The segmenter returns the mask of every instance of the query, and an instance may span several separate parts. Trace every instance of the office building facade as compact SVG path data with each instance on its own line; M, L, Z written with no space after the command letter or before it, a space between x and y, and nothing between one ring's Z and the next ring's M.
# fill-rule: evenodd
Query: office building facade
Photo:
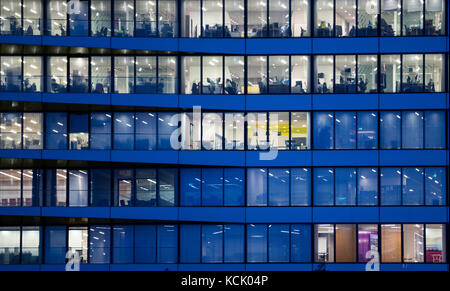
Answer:
M448 2L441 0L23 0L0 0L0 270L63 270L78 259L82 270L185 270L271 271L364 270L369 266L388 271L448 271L449 59Z

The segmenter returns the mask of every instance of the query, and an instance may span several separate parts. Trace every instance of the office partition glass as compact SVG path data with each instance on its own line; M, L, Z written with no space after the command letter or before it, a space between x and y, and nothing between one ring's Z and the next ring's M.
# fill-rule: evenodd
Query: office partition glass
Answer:
M336 251L336 262L347 263L351 263L356 262L356 224L335 224L336 239L335 245Z
M333 82L334 78L334 73L333 69L334 63L334 58L331 54L327 56L315 56L314 79L314 93L333 93L334 86ZM351 74L351 67L350 69L350 76Z
M43 70L42 57L33 57L23 56L23 92L43 92L43 75L44 77Z
M401 34L402 24L401 16L402 16L402 0L381 0L381 8L380 15L381 13L380 26L380 36L398 36Z
M314 19L316 20L314 34L317 37L332 37L334 34L334 0L317 0L315 3Z
M114 36L123 37L130 37L134 36L134 31L135 27L134 26L135 24L134 15L137 14L134 9L134 2L131 0L116 0L114 3Z
M402 236L401 224L381 224L381 239L382 237L381 246L381 261L384 263L398 263L402 262L402 242L401 244Z
M311 36L310 21L310 0L291 0L291 36L296 37L307 37Z
M101 37L107 37L111 36L111 5L112 1L104 0L91 0L90 4L91 28L91 35Z
M424 224L403 224L403 261L406 263L424 263L424 243L425 245L424 236Z
M182 32L180 36L185 37L193 38L200 37L201 33L201 4L200 0L183 0L182 3L181 16L182 14L181 25Z
M395 93L400 92L401 88L401 59L400 55L381 55L380 80L379 79L380 92L385 93Z

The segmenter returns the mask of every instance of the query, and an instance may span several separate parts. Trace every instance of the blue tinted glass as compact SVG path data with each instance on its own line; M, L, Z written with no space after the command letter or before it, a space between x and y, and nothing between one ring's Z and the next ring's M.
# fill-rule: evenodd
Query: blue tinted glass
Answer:
M313 194L314 201L314 205L333 205L334 199L334 173L333 169L325 168L316 168L314 171L314 196Z
M402 119L402 148L409 149L416 149L423 148L423 122L424 118L422 112L414 111L409 112L403 112Z
M383 149L396 149L400 148L401 144L401 112L380 112L380 147Z
M202 179L203 177L202 186L202 205L209 206L219 206L223 205L223 169L211 168L203 168L202 171Z
M247 262L251 263L260 262L267 262L267 224L247 224Z
M70 170L68 175L69 179L69 206L88 206L88 170Z
M70 133L87 133L89 129L88 125L89 123L88 118L88 114L79 114L71 113L70 116Z
M269 232L269 262L282 262L284 263L289 262L290 242L290 226L287 224L273 224L268 226Z
M178 250L177 245L177 225L158 225L158 249L157 253L158 263L177 263L177 254Z
M114 149L123 150L132 150L134 147L134 134L135 128L134 130L135 125L134 120L134 113L126 113L120 112L114 114Z
M111 149L111 113L91 113L91 118L90 145L91 149Z
M156 263L156 225L136 225L135 228L134 256L135 263Z
M223 225L202 225L202 263L222 263L223 259Z
M251 206L267 206L267 169L249 168L247 171L247 204Z
M90 178L90 206L110 206L111 194L112 189L111 188L111 182L112 182L110 169L102 169L92 168L90 171L91 180Z
M180 263L200 263L201 242L200 240L201 236L200 233L201 225L198 224L194 225L186 224L184 225L180 225Z
M134 232L134 227L129 225L116 225L113 229L113 263L129 264L133 262L133 254L134 248L133 244Z
M140 150L156 150L156 129L157 125L156 118L156 113L151 113L145 112L147 113L136 113L136 128L135 145L135 149Z
M335 205L356 205L356 168L335 168Z
M378 170L375 168L358 168L357 172L358 174L358 205L378 205Z
M445 129L445 112L441 111L425 111L425 148L445 148L445 136L446 138Z
M273 168L275 169L269 169L269 188L268 186L269 192L269 206L289 206L289 184L290 174L289 169L285 168L286 169L280 168L282 169Z
M66 259L66 240L67 242L66 233L66 226L45 226L45 242L44 246L45 246L44 252L45 256L45 261L44 259L45 264L64 264Z
M185 206L200 206L201 176L201 168L181 168L180 171L180 201L181 199L180 205Z
M111 234L111 226L91 226L89 233L89 263L94 263L105 264L110 262L110 250L111 240L110 242Z
M335 149L352 149L356 148L356 112L335 112Z
M245 170L242 168L224 168L224 206L243 206L245 199L245 181L244 183L245 175Z
M307 168L291 168L291 206L305 206L310 205L311 187L311 170Z
M401 168L381 168L380 179L380 185L381 205L401 205Z
M162 150L169 150L174 149L171 145L170 138L171 134L177 129L178 125L178 118L176 113L158 113L158 149Z
M333 128L333 112L315 112L314 115L313 133L314 139L314 148L319 149L333 149L333 141L334 137Z
M224 263L237 263L244 262L245 234L245 230L244 225L234 224L230 224L228 225L224 225Z
M425 173L426 179L425 185L426 205L446 205L446 173L445 168L439 167L431 167L429 168L425 168Z
M67 149L67 139L68 141L67 133L67 113L46 113L46 131L45 129L46 135L46 149Z
M377 138L378 134L378 116L376 112L358 112L357 127L358 137L357 135L358 145L358 149L376 149L378 146L378 142Z
M299 263L304 262L311 262L311 229L310 225L298 224L291 224L291 262Z
M402 185L403 185L402 189L403 195L403 205L424 205L424 173L423 168L407 168L403 168L403 181Z

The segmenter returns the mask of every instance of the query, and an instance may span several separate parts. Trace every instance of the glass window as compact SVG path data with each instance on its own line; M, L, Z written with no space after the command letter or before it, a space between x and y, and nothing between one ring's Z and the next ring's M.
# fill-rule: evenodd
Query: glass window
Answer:
M157 138L156 134L157 120L155 114L146 112L144 113L136 113L135 116L135 149L138 150L156 150L156 138Z
M132 206L133 202L134 175L133 170L127 169L114 169L114 192L115 206Z
M66 260L66 251L67 237L66 226L45 226L45 233L44 256L45 256L44 260L45 264L64 264Z
M91 93L111 93L111 57L91 57Z
M380 90L383 93L395 93L400 92L400 86L401 80L400 76L401 68L401 64L400 55L381 55L380 82L379 80Z
M249 113L245 116L247 117L247 146L249 150L257 150L255 149L264 150L269 148L267 130L267 113Z
M136 9L136 20L135 37L153 37L157 36L158 32L157 27L157 8L156 1L137 0L135 1Z
M111 113L106 113L94 112L90 114L90 135L91 133L90 142L90 149L102 149L106 150L111 149L111 130L112 132L111 123Z
M426 263L446 263L446 236L445 225L441 224L427 224L426 227L425 238L426 236Z
M407 54L402 56L402 91L410 93L413 92L424 92L423 65L423 55L419 54Z
M201 57L183 57L183 67L182 82L184 86L183 94L200 94L201 80Z
M335 0L336 4L335 27L335 37L347 37L349 36L354 37L356 33L356 0Z
M111 36L111 1L105 0L91 0L90 8L91 12L90 11L91 19L91 35L101 37L107 37Z
M419 111L408 111L406 112L402 112L402 148L409 149L420 149L424 147L423 129L424 121L424 116L423 112Z
M26 35L40 35L42 27L42 5L41 1L33 0L23 0L23 10L24 24L23 33ZM14 2L17 3L19 2Z
M68 64L67 57L56 57L52 56L48 58L49 69L48 76L48 90L53 93L63 93L67 92L67 71L68 69L67 62Z
M288 263L290 259L290 225L286 224L269 224L268 227L268 238L269 242L268 246L269 260L270 263L278 262L279 263Z
M402 175L401 172L401 168L386 168L380 168L380 187L381 205L401 205L402 194L401 185L401 179Z
M2 226L0 229L0 264L16 264L14 265L20 264L20 238L21 234L20 231L20 227L6 227Z
M313 132L314 138L314 148L319 149L333 149L334 147L334 116L332 112L315 112L314 115L314 134Z
M135 71L134 62L134 57L114 57L114 93L134 93L134 69Z
M159 19L158 17L159 36L165 38L169 38L178 36L177 27L177 13L178 9L176 0L158 0L158 13Z
M314 188L313 186L314 192L314 205L319 206L329 205L333 205L334 199L334 173L333 169L329 168L315 168L314 171Z
M224 168L224 206L244 206L245 196L245 169L241 168Z
M1 206L4 207L11 206L13 207L21 205L21 186L22 174L21 170L10 170L4 169L0 171L0 190Z
M201 169L197 168L181 168L180 171L180 183L181 205L186 206L199 206L201 201Z
M89 129L88 125L89 121L88 118L89 118L88 114L81 114L71 113L69 117L69 140L70 144L69 149L74 150L85 150L89 149Z
M22 144L21 136L22 128L22 113L11 113L0 113L0 149L20 149Z
M21 246L22 264L40 264L41 260L40 259L40 226L22 226L21 242Z
M257 168L247 168L247 206L267 206L267 169Z
M200 37L201 31L201 4L200 0L183 0L182 3L183 6L182 11L182 19L181 23L182 27L182 32L181 37L188 37L193 38Z
M156 226L154 225L135 225L134 250L134 261L136 264L141 263L156 263L156 237L157 239ZM158 227L165 231L164 225L158 225ZM166 233L163 230L162 233Z
M443 55L439 54L425 54L425 92L445 92L445 74L443 71L444 66L445 68Z
M59 113L47 112L46 115L46 149L67 149L67 142L68 144L67 135L67 128L68 130L67 121L67 113Z
M239 94L243 94L245 90L244 83L244 75L245 71L244 66L244 56L225 56L225 74L224 93L232 95Z
M403 224L403 261L406 263L424 263L424 224Z
M311 173L310 169L306 168L290 168L291 176L291 206L306 206L311 205Z
M357 121L356 116L356 112L335 112L335 149L352 149L356 148L356 125Z
M88 206L88 172L85 170L69 170L69 206Z
M202 263L223 263L223 257L224 251L223 247L224 233L224 225L210 225L206 224L201 226L202 234L201 233L202 241Z
M23 169L22 172L22 206L28 207L29 206L41 206L42 188L44 182L43 179L43 170L39 169Z
M356 169L352 168L335 168L335 205L356 205Z
M223 205L223 169L211 168L202 168L202 206L219 206Z
M88 58L70 58L70 92L75 93L87 93L89 90L89 83L88 78L89 80L88 65Z
M270 148L274 148L276 150L285 150L289 149L290 145L290 135L289 122L290 116L289 112L269 112L269 144Z
M335 228L336 236L336 262L356 262L356 224L336 224Z
M373 252L378 252L378 226L375 224L358 224L358 262L367 262L371 260L374 256Z
M223 56L212 56L210 57L204 56L202 61L202 72L203 76L202 87L202 94L221 94L223 91Z
M88 36L89 32L88 24L89 2L85 0L81 1L78 1L78 5L76 9L68 8L67 12L69 16L69 20L70 34L72 36ZM70 2L69 5L73 5L75 8L75 5Z
M3 84L1 88L2 91L17 92L22 91L22 80L23 76L22 71L22 57L18 56L2 56L1 59L1 64L2 72L0 76L1 83Z
M201 112L196 111L192 113L186 112L180 113L181 127L181 134L180 132L181 140L181 148L184 150L201 150Z
M267 85L268 87L267 80L267 56L247 56L247 94L267 94Z
M225 113L225 150L243 150L245 145L244 142L245 142L244 133L245 129L244 124L244 113Z
M158 113L158 150L171 150L175 149L172 144L170 138L172 134L178 125L178 115L175 113ZM178 144L174 144L174 146L178 146Z
M90 206L110 206L112 188L111 185L112 179L110 169L102 169L92 168L90 171Z
M358 168L358 193L357 191L358 199L358 205L378 205L378 174L376 168Z
M129 0L116 0L114 3L114 35L121 37L132 37L134 33L134 15L135 13L134 8L133 1Z
M290 122L291 126L291 130L290 149L295 150L310 149L310 122L309 113L305 112L291 112L291 117Z
M268 15L267 10L267 1L247 1L247 37L251 38L254 37L267 37L267 19Z
M206 150L222 150L223 146L223 113L204 113L202 120L202 148Z
M446 172L444 168L436 167L431 167L429 168L425 168L425 177L426 175L425 184L425 193L426 205L446 205Z
M229 224L224 226L224 247L223 245L224 251L224 263L244 263L245 241L245 226L237 224Z
M380 112L380 147L383 149L399 149L401 146L401 112Z
M178 249L177 242L178 244L177 236L178 238L177 231L177 225L158 225L157 240L157 263L176 263L178 255L177 256Z
M429 35L433 36L440 35L445 35L445 25L444 0L425 0L425 35Z
M310 0L291 0L291 33L293 37L309 37L311 34L309 25L310 21Z
M357 112L357 133L358 149L376 149L378 146L378 116L376 112Z
M311 226L304 224L290 224L290 235L291 251L290 255L291 259L291 262L296 263L307 262L311 262Z
M441 111L425 111L425 148L445 148L445 123L446 125L445 118L445 112Z
M314 231L315 235L314 240L315 248L315 252L314 261L318 263L334 262L334 252L335 254L334 245L334 225L330 224L314 224L315 229Z
M83 264L88 263L88 227L69 227L68 232L68 249L72 254L77 253L81 263Z
M110 256L111 234L111 226L106 226L100 225L102 226L91 226L89 230L89 263L94 264L96 263L101 264L106 264L110 262Z
M115 225L113 228L113 258L112 262L120 264L129 264L133 263L133 252L138 250L134 248L134 226L130 225Z
M47 24L48 34L56 36L67 36L67 0L48 0L47 9L48 9L47 16ZM20 2L14 2L18 4Z
M177 57L164 57L160 56L158 59L158 82L157 93L162 94L173 94L178 92L177 79Z
M267 224L247 224L247 263L267 262Z
M334 75L333 70L334 60L333 56L329 55L327 56L315 56L315 60L314 77L315 75L314 84L315 82L314 89L314 93L333 93L333 85ZM317 3L321 3L318 0ZM351 74L351 67L350 72ZM337 72L337 67L336 70Z
M43 79L44 73L43 75L43 70L42 57L35 57L23 56L23 92L42 92Z
M336 79L334 91L336 93L356 93L356 55L347 56L341 55L336 55L335 58L335 77Z
M201 231L202 225L198 224L184 224L180 226L180 236L179 240L180 244L180 253L179 255L180 263L201 263Z
M124 112L115 112L114 115L114 139L113 141L114 149L119 150L130 150L134 149L134 144L135 122L135 118L134 113Z
M42 149L43 145L42 131L43 127L42 118L43 120L43 113L23 113L23 149Z
M202 31L202 36L210 38L219 38L223 37L223 0L216 1L218 0L202 0L202 24L203 22Z
M403 205L424 205L424 172L423 168L411 168L403 168L403 180L402 184L403 200Z
M22 27L22 23L21 2L17 1L9 0L2 0L2 7L0 11L0 15L2 22L1 33L4 34L20 35L23 32Z
M285 94L290 93L290 89L289 62L290 64L289 56L269 56L269 93L276 94Z
M269 1L269 37L291 37L290 16L290 10L289 12L290 5L289 0L281 0L275 1L271 0L273 1Z
M290 193L290 173L289 169L283 168L270 168L269 171L268 188L270 192L268 196L269 196L269 206L289 206L290 202L289 191Z
M157 93L157 61L155 56L149 57L142 57L136 56L136 82L135 93ZM146 0L145 3L149 3ZM140 2L145 2L143 1L137 1Z
M310 61L308 56L291 56L291 93L310 93L310 77L309 79L310 71Z
M67 196L67 170L63 169L46 169L46 206L66 206Z
M225 0L225 20L224 37L243 38L245 33L244 20L245 0Z
M378 0L358 0L358 36L376 36L378 35L377 31L378 19L379 10L378 5Z
M358 92L363 93L377 93L378 68L377 55L357 55L358 65Z
M403 35L410 36L414 36L423 35L423 7L424 9L423 1L419 0L404 0L403 3Z
M144 168L146 169L136 169L136 197L135 206L157 206L157 191L156 169L150 169Z
M315 36L320 37L329 37L333 36L334 12L334 5L333 0L317 0L315 3L315 12L314 10L316 22L315 27Z
M381 236L382 240L381 243L382 249L381 258L382 262L387 263L385 262L394 263L400 263L402 260L402 243L401 224L382 224L381 227Z
M177 201L175 199L177 191L177 183L178 179L177 174L177 170L168 168L169 169L158 169L158 187L159 185L158 194L158 206L172 206L176 205Z
M382 0L381 3L381 17L380 28L381 36L399 36L401 31L401 0Z

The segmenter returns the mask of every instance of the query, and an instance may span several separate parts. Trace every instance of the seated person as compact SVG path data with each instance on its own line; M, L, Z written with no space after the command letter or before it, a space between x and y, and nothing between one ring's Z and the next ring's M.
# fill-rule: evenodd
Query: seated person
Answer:
M193 83L191 89L191 93L194 94L200 94L200 91L199 84L198 84L194 82Z

